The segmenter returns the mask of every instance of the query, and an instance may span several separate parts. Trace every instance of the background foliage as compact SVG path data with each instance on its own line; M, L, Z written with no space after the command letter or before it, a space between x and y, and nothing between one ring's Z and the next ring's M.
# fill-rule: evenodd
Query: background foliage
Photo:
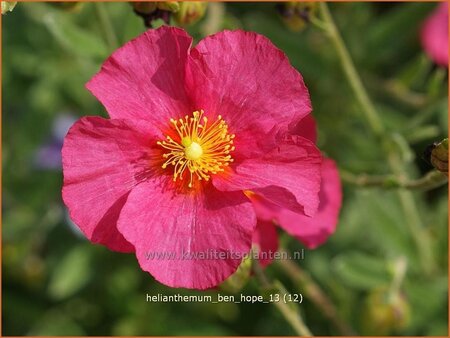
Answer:
M197 292L170 289L155 282L152 277L140 270L134 256L114 253L86 241L70 223L61 199L62 176L55 153L37 154L43 146L58 150L58 138L52 130L58 116L107 115L102 107L84 86L115 47L106 37L99 15L105 10L121 45L145 30L141 19L135 15L128 3L83 4L71 10L44 3L19 3L13 11L3 17L2 111L3 135L3 261L3 335L290 335L294 333L272 306L264 304L154 304L145 302L145 293L176 293L197 294ZM447 335L448 197L446 186L429 192L416 192L415 197L425 232L430 240L432 252L431 261L423 262L399 205L395 191L375 188L358 188L345 184L345 199L337 232L325 245L313 251L306 251L305 260L297 262L325 292L335 305L342 320L360 334ZM420 156L427 145L448 135L447 88L446 71L434 67L421 50L419 36L420 25L436 4L432 3L345 3L330 6L348 46L385 122L391 131L401 134L413 145L413 152L403 151L412 176L417 177L430 169ZM205 18L217 28L242 28L263 33L286 53L295 67L300 70L310 91L319 130L319 146L344 169L356 173L389 173L380 145L370 134L329 41L321 32L311 27L299 33L289 31L277 15L274 4L227 3L225 17ZM373 327L385 309L375 295L392 284L396 261L403 257L407 262L407 272L401 287L406 303L397 311L404 318L409 307L410 315L405 327L396 329L385 320ZM305 320L314 334L321 335L340 334L310 300L306 299L301 307ZM303 292L275 263L266 270L269 275L282 281L289 290ZM186 28L198 40L213 28L204 21ZM291 249L301 250L301 244L283 236L283 244ZM246 294L258 294L255 281L251 280L242 292ZM64 130L63 126L56 126L56 131Z

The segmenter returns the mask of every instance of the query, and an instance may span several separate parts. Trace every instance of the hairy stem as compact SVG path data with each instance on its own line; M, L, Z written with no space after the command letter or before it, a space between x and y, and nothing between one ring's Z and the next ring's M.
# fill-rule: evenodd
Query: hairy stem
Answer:
M412 189L427 191L442 186L448 183L448 178L443 174L437 170L433 170L417 180L406 180L394 175L388 175L376 176L364 174L355 175L342 169L340 172L343 181L357 186L364 187L398 188Z

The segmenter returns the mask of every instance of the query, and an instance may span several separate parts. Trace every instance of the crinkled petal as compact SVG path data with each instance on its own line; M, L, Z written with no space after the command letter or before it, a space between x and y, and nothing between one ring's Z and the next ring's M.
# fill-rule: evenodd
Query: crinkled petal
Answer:
M206 37L193 49L191 55L197 71L197 75L192 86L196 104L210 114L222 115L230 127L230 131L240 135L249 128L253 129L254 137L262 137L275 126L286 131L288 126L293 121L297 122L311 112L311 105L308 91L299 72L291 66L285 54L273 45L271 41L258 33L239 31L225 31Z
M292 135L296 135L301 136L312 141L315 145L317 141L317 130L316 123L312 115L310 114L309 114L301 120L291 128L290 132Z
M148 175L148 167L151 156L152 135L157 135L149 123L127 121L123 120L109 120L98 117L84 117L73 125L66 137L62 151L64 182L62 193L64 201L69 210L71 219L92 242L103 244L113 250L117 251L130 252L134 251L133 246L125 240L116 227L117 219L131 189Z
M118 228L127 240L135 246L137 258L142 269L148 272L163 284L173 287L204 289L216 286L236 271L244 255L248 253L251 247L251 240L256 224L256 218L251 204L242 192L223 193L218 191L210 184L202 192L180 193L174 192L171 181L155 180L151 179L135 188L130 194L120 216Z
M334 162L329 159L324 159L322 166L322 185L320 193L320 205L317 214L313 217L308 217L304 215L300 215L293 213L288 210L284 210L279 214L278 219L280 226L284 228L287 232L296 237L308 247L312 249L324 243L330 235L334 233L337 224L342 201L342 190L338 170Z
M319 203L319 194L321 177L320 173L322 156L319 151L312 142L299 136L294 142L288 141L280 143L277 147L260 158L248 159L243 161L232 170L226 171L224 175L217 175L213 177L213 183L218 189L223 191L248 190L263 197L272 203L281 207L298 212L303 212L311 217L317 210Z
M437 64L448 68L449 56L448 52L449 50L449 45L448 26L449 22L448 15L448 2L442 2L438 7L426 20L422 28L421 35L421 39L423 47L431 59Z
M342 201L342 190L338 170L333 160L324 158L322 165L322 181L320 195L320 203L319 208L314 217L309 217L303 214L284 209L272 203L257 195L251 196L258 219L267 220L275 220L286 231L297 238L308 247L312 249L324 243L330 235L334 233L337 224Z
M156 123L157 127L166 126L170 118L181 116L192 112L188 95L185 87L186 67L192 39L184 30L172 27L164 26L158 29L152 29L127 43L116 51L106 60L101 69L87 84L87 88L103 103L111 118L120 119L142 119Z
M278 249L278 235L275 226L272 221L263 221L258 219L257 226L252 239L253 243L257 245L259 249L258 254L260 264L264 267L271 263L273 259L275 253Z

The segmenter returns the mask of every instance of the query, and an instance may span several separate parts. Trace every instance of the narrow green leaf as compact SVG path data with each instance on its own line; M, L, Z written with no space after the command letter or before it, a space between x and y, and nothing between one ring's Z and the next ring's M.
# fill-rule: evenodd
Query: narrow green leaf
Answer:
M69 251L58 263L52 275L49 283L48 292L51 297L58 300L66 298L74 294L86 285L91 276L90 258L91 260L90 251L84 246L79 246Z
M335 258L332 263L336 275L346 284L352 287L360 289L370 289L381 285L385 285L390 282L391 278L386 261L381 258L372 256L355 251L350 253L343 254Z

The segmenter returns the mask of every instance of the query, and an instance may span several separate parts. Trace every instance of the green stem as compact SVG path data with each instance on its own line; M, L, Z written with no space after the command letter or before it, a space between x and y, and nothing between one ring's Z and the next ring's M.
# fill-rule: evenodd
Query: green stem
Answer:
M313 15L309 18L310 23L311 23L316 27L324 31L327 31L327 25L316 17L317 16Z
M282 301L273 302L274 305L299 336L306 336L308 337L313 336L311 332L304 322L300 314L296 311L290 305ZM282 289L274 283L271 283L267 276L266 276L257 259L252 259L252 268L262 288L267 289L272 289L275 287L277 288L277 292L281 295L281 300L286 292L284 288Z
M423 269L426 274L431 274L436 268L431 245L431 240L422 223L414 197L411 192L403 189L399 189L398 194L406 222L409 228L410 233L415 241L419 254L420 263ZM404 168L400 158L397 153L390 153L388 159L390 166L395 174L399 176L403 175Z
M106 41L108 45L111 50L115 50L119 45L118 40L116 35L108 13L103 2L94 2L94 4L96 11L100 24L102 30Z
M405 169L402 158L390 144L391 139L391 135L387 133L381 119L364 86L348 51L325 2L320 2L320 8L323 21L327 26L326 31L338 54L344 72L366 119L374 134L380 138L388 159L388 163L394 175L401 177L404 176ZM413 195L409 192L402 189L398 193L407 225L419 251L422 267L427 274L431 272L435 269L432 253L430 239L428 235L424 230Z
M360 77L356 70L352 59L336 26L327 6L326 2L320 2L320 7L324 22L326 25L326 30L339 56L344 71L351 87L354 92L356 97L359 102L369 124L372 129L377 136L381 136L384 132L384 127L381 120L364 87Z
M374 176L365 174L355 175L347 171L341 170L340 173L343 181L361 187L371 187L394 188L416 189L418 190L427 191L439 187L448 183L448 178L440 172L436 170L431 171L422 177L416 180L403 180L396 176L392 175Z
M330 320L343 336L353 336L356 334L351 327L341 319L333 303L326 295L319 285L315 283L315 282L309 274L296 264L288 260L280 260L278 266L290 277L294 284L298 286L309 300L312 301L325 317Z

